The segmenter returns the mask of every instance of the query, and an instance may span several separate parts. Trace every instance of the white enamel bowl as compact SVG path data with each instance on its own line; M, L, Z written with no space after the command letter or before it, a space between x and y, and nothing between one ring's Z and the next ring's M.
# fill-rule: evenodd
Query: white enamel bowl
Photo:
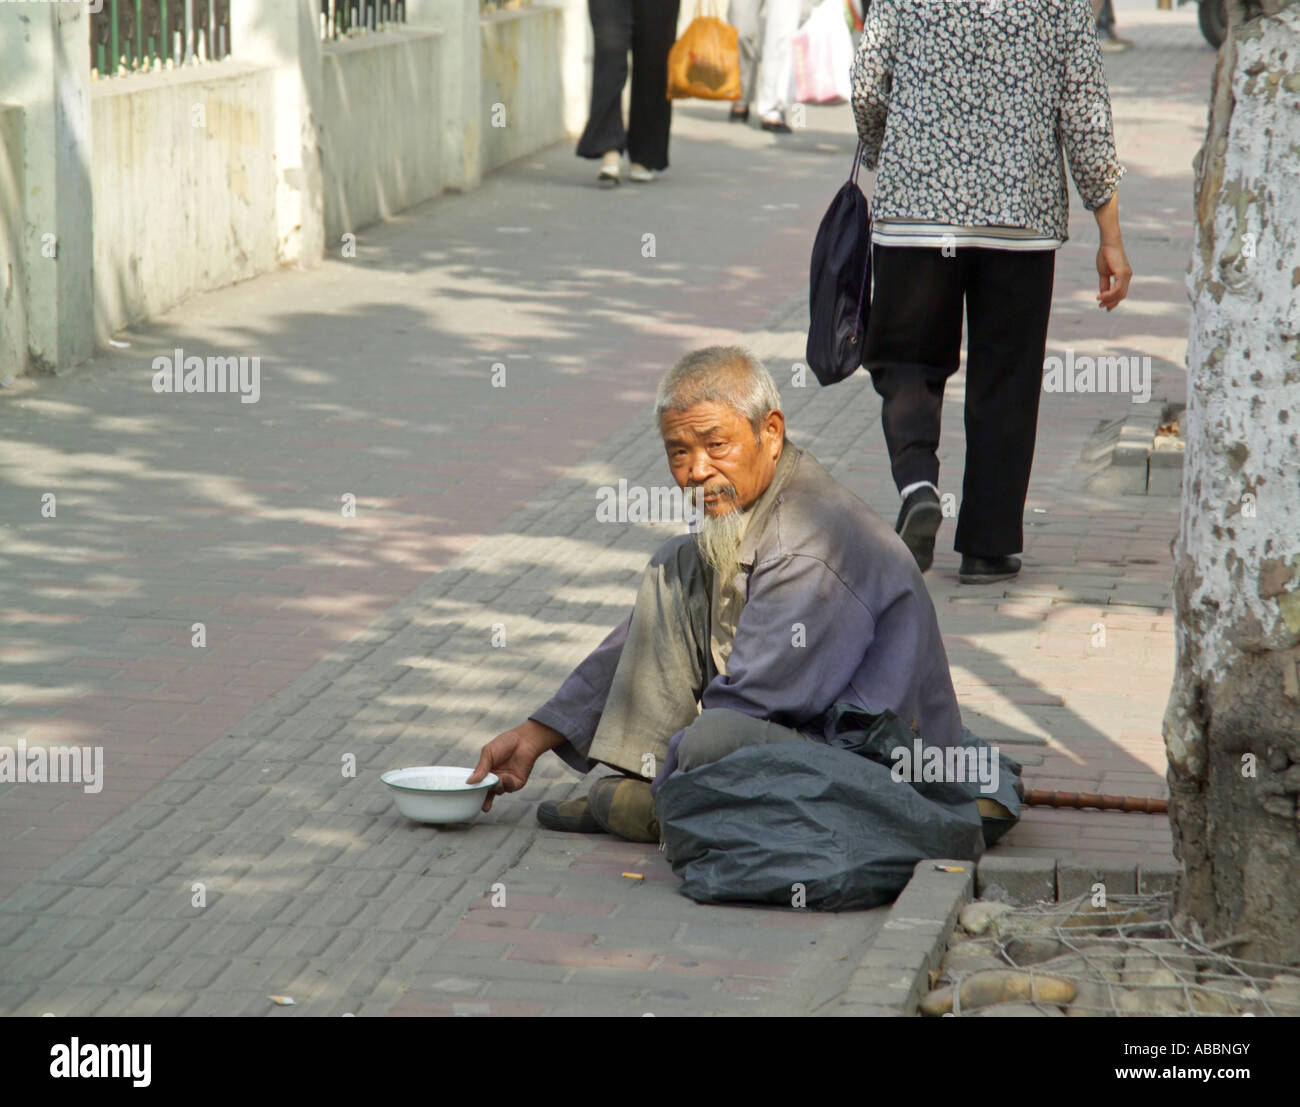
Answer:
M466 781L473 769L450 766L416 766L385 772L380 778L390 790L400 813L416 822L442 824L468 822L479 812L488 792L499 780L491 772L480 782L467 786Z

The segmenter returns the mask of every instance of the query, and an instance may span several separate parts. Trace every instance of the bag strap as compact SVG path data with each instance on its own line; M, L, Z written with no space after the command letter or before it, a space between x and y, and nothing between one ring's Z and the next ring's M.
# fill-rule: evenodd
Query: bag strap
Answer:
M872 258L872 244L870 206L869 202L867 203L866 252L857 308L854 316L852 340L855 344L858 340L862 307L870 282ZM849 181L856 185L863 151L863 141L859 140Z
M870 234L870 223L868 223L867 246L857 308L854 317L852 336L855 344L859 335L862 307L870 281L872 260L871 256L872 246Z

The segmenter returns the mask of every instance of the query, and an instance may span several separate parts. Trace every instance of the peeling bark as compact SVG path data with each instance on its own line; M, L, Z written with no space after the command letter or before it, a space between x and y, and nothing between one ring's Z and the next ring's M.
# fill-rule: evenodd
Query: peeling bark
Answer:
M1196 161L1196 238L1187 281L1193 307L1188 350L1188 398L1181 530L1175 553L1176 675L1164 721L1175 853L1184 867L1177 906L1212 938L1249 932L1254 940L1236 950L1244 956L1300 963L1300 827L1296 806L1300 787L1300 293L1300 0L1228 1L1229 31L1216 68L1206 139Z

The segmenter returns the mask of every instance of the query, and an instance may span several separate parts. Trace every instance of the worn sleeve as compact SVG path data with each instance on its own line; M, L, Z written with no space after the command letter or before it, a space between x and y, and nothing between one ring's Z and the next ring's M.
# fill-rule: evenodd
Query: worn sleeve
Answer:
M1089 0L1070 0L1065 34L1063 91L1057 121L1061 144L1082 202L1089 211L1095 210L1110 198L1126 171L1117 158L1105 69Z
M864 145L863 163L870 169L876 169L885 133L887 110L899 29L898 15L894 0L876 0L869 8L851 72L852 84L852 103L858 134Z
M571 767L583 774L595 766L586 756L596 731L628 633L632 617L631 613L573 671L565 680L556 694L528 718L559 731L567 740L553 751Z
M749 594L739 620L726 674L720 674L706 687L701 700L702 708L726 708L796 728L810 723L827 710L852 679L875 635L875 623L868 609L821 559L805 555L786 555L755 567L751 577Z

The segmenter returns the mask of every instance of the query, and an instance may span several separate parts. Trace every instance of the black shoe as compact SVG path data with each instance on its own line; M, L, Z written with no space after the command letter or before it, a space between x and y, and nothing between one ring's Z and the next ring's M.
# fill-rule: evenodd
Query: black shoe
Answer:
M1021 560L1014 556L1006 556L986 558L963 554L958 578L961 583L974 584L984 584L1009 579L1017 575L1021 568Z
M605 833L604 829L591 813L588 797L583 797L558 803L548 801L539 804L536 813L538 823L545 828L560 831L580 833Z
M765 131L780 134L789 134L793 133L791 128L783 121L762 121L761 128Z
M931 567L936 534L942 521L942 512L938 496L932 487L924 486L910 493L901 506L895 529L913 555L921 572L925 572Z
M737 111L733 109L729 114L728 118L729 122L747 122L749 118L749 108L745 107L743 110Z

